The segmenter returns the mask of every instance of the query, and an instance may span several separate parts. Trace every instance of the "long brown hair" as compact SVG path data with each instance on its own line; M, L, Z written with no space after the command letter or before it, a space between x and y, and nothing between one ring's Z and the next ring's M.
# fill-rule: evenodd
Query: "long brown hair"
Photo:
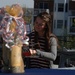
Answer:
M58 41L57 37L53 34L51 32L51 26L52 22L51 15L46 12L41 12L43 13L39 13L36 17L36 18L39 17L43 20L44 20L46 24L45 27L45 31L44 29L45 33L44 35L46 39L46 50L47 48L50 49L50 37L55 37L57 40ZM38 42L38 34L39 33L35 32L35 41ZM35 20L36 20L36 19L35 18Z

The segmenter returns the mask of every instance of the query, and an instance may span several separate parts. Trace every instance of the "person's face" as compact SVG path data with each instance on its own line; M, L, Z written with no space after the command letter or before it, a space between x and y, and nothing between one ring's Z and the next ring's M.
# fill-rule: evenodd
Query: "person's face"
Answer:
M34 27L37 32L40 33L38 32L43 32L45 28L45 21L44 21L39 17L37 17L34 23Z

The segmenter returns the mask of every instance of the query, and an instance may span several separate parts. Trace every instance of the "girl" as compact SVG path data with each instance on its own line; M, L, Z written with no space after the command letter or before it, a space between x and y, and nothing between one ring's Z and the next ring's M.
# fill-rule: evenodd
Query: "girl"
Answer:
M36 18L34 24L34 29L29 35L30 40L28 41L30 42L29 45L29 50L32 56L30 57L29 62L29 67L32 68L52 68L53 62L53 60L54 62L57 56L57 50L58 42L57 37L53 34L51 32L51 17L47 12L43 12L39 14L36 16Z

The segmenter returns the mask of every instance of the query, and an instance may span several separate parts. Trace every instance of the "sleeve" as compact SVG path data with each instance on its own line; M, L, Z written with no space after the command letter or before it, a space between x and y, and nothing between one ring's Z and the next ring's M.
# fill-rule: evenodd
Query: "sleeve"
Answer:
M51 50L52 51L48 52L41 51L37 49L36 52L37 50L37 55L41 55L39 56L44 57L54 61L56 59L57 55L57 42L56 38L52 37L54 38L49 39L51 40Z

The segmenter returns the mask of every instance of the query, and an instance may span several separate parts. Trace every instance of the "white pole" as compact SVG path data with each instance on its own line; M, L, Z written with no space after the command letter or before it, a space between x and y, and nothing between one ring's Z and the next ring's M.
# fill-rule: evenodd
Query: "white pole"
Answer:
M64 30L65 24L65 20L66 16L65 18L66 14L65 16L66 12L65 14L66 6L66 0L64 0L64 13L63 24L63 37L65 33L65 28Z

